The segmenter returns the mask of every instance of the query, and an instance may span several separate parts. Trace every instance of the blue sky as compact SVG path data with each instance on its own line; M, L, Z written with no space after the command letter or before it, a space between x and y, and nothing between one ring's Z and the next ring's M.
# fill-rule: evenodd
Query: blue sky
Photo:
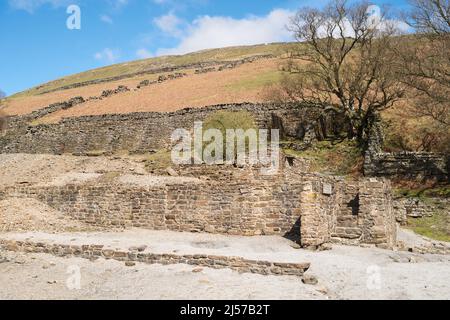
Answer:
M281 41L288 41L291 35L285 30L286 19L301 6L322 6L326 1L320 0L136 0L0 0L0 89L9 95L33 86L71 74L115 63L166 54L179 54L207 48ZM81 30L70 30L65 26L69 15L66 11L70 4L77 4L81 10ZM405 8L407 0L374 0L374 4L388 4L395 10Z

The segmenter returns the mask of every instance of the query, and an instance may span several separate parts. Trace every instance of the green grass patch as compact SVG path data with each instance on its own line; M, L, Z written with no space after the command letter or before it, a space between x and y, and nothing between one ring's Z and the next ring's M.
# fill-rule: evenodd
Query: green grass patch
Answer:
M257 89L278 83L282 80L283 72L274 70L275 71L269 71L257 75L249 76L243 76L242 79L227 86L228 90L237 91L252 90Z
M311 170L323 173L329 173L342 176L353 175L357 175L361 172L361 168L363 160L363 156L361 151L357 146L356 142L347 140L341 142L323 141L315 143L311 147L304 151L297 151L289 149L284 149L285 154L297 157L301 157L310 160L312 165Z
M163 149L159 150L155 153L149 155L145 157L145 166L146 170L150 172L156 170L162 170L172 166L172 164L171 151Z
M444 211L436 212L432 217L414 218L408 218L408 222L407 227L416 233L421 235L435 240L442 241L450 242L450 216L448 212Z
M221 131L222 135L225 137L227 129L241 129L245 130L258 128L255 122L254 118L252 114L246 111L218 111L209 115L205 120L203 124L203 130L213 129L217 129Z
M450 198L450 185L440 187L420 188L413 189L401 188L397 188L393 190L396 195L411 198L419 198L425 200L431 198Z

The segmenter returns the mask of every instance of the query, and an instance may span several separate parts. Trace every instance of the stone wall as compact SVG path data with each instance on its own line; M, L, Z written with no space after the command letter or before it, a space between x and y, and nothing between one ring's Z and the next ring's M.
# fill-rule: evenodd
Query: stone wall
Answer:
M106 154L110 154L117 151L126 150L132 153L144 153L168 147L170 143L170 137L174 130L179 128L192 129L195 121L203 121L209 114L220 110L239 111L244 110L253 114L257 124L260 128L274 128L274 118L282 118L292 129L294 135L296 131L294 127L300 128L305 119L314 118L315 114L311 108L303 108L298 105L282 105L242 103L243 104L219 105L201 108L189 108L169 113L159 113L155 112L147 113L111 114L63 119L60 123L31 126L22 117L9 119L9 124L5 135L0 138L0 153L34 153L55 154L72 153L78 155L82 155L100 151Z
M431 179L443 182L450 182L450 178L449 174L450 170L450 157L449 155L420 152L389 153L377 152L378 153L367 154L364 165L364 171L366 175L373 176L379 176L395 178L412 179L424 180Z
M364 172L366 176L374 176L403 179L422 180L435 180L441 182L450 182L450 155L425 152L403 152L391 153L383 152L383 147L384 141L383 132L379 118L372 127L364 163Z
M390 181L374 179L362 179L358 181L345 181L337 178L333 181L328 178L321 177L309 180L302 193L301 241L309 246L320 246L321 244L330 242L349 245L372 244L389 248L395 246L396 240L396 222L392 206L392 198Z
M418 218L431 217L435 214L442 211L446 212L450 212L450 200L446 198L428 198L425 200L415 197L395 197L393 203L393 207L395 214L396 220L402 225L406 225L408 221L408 218Z
M258 55L234 61L211 61L174 66L175 65L162 67L158 66L151 66L145 70L132 73L128 73L117 76L85 81L83 82L76 83L63 86L53 89L40 92L39 94L45 94L57 91L65 90L87 86L108 82L117 81L139 76L156 74L191 69L199 68L203 69L212 66L219 66L219 71L232 68L247 63L251 63L258 60L274 58L274 56L270 54L264 54L262 55ZM39 90L43 87L36 87L36 90Z
M94 182L87 184L42 187L18 186L0 190L0 198L11 197L35 198L85 223L109 227L137 227L150 229L247 235L278 235L287 236L298 241L305 247L318 248L329 242L352 244L367 243L391 248L395 242L395 219L391 207L389 183L383 180L362 180L351 184L340 178L316 175L303 175L288 168L275 175L262 175L258 169L205 166L196 166L190 170L191 182L176 182L154 183L151 176L128 176L118 177L106 182ZM354 203L348 199L358 199L358 204Z

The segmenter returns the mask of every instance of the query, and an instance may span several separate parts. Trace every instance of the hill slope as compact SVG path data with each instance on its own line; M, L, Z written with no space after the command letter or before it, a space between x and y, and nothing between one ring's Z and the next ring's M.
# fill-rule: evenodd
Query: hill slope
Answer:
M122 113L140 111L171 111L190 106L195 107L214 104L250 101L257 101L263 87L278 80L280 75L278 71L279 57L286 53L292 44L272 44L207 50L180 56L161 57L118 64L84 72L46 83L9 97L6 101L3 109L7 114L14 115L26 114L45 107L53 103L64 101L76 96L81 96L86 99L100 96L104 90L113 90L120 86L127 86L131 91L124 94L89 103L69 111L52 115L55 120L65 116L72 116L107 113ZM156 82L161 76L166 77L176 73L182 73L185 77L135 90L140 83L147 80Z
M67 117L136 112L161 112L174 111L187 107L200 107L213 104L251 102L260 102L265 100L267 86L276 84L283 74L281 66L286 62L287 53L292 49L293 43L276 43L272 44L235 47L207 50L179 56L168 56L117 64L73 75L43 84L7 98L0 110L9 115L24 115L56 103L80 96L88 101L73 107L48 114L32 124L53 123ZM449 136L426 117L417 117L417 113L410 107L411 103L407 99L383 114L388 125L387 132L387 147L389 151L413 150L424 150L423 141L436 140L430 150L441 152L447 140L441 138ZM123 90L116 94L109 94L120 86L125 86L127 90Z

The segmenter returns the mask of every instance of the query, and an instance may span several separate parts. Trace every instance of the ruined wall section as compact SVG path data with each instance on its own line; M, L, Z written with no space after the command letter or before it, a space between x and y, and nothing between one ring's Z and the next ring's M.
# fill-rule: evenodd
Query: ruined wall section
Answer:
M350 245L369 244L391 248L396 244L396 224L395 215L392 209L392 197L390 181L382 179L361 179L357 181L346 181L338 177L316 176L309 179L304 188L302 193L301 232L300 230L302 246L319 248L325 243L329 242Z
M379 176L395 178L415 179L423 180L432 179L442 182L450 182L450 178L449 174L450 170L450 156L448 155L423 152L412 152L392 153L378 152L365 155L364 171L367 176Z
M364 163L364 172L366 176L385 177L390 178L416 180L435 180L439 182L450 183L450 155L446 154L441 154L426 152L401 152L389 153L383 151L384 138L379 118L372 128Z
M275 175L262 175L258 169L236 168L229 166L194 166L190 172L190 182L150 183L152 176L131 176L119 177L107 182L58 186L37 187L20 185L0 190L0 197L35 198L75 219L94 225L110 227L136 227L149 229L216 233L251 236L256 235L282 235L298 241L305 247L317 249L330 242L355 245L370 244L391 248L395 242L395 219L390 198L390 186L386 181L374 179L350 182L338 177L315 175L304 175L289 169L282 171ZM358 198L358 205L348 202ZM128 183L129 179L138 183ZM349 215L353 215L353 219L348 220Z
M60 123L31 126L22 119L13 119L4 136L0 138L0 153L29 153L56 154L71 153L77 155L87 155L91 152L110 154L119 151L126 150L132 153L145 153L169 147L171 135L175 129L183 128L189 130L193 128L195 121L202 121L211 113L222 110L235 111L248 111L253 115L259 128L264 129L274 128L273 115L292 121L296 119L306 119L314 115L309 108L303 108L299 105L284 105L243 103L239 104L218 105L202 108L189 108L169 113L146 113L112 114L63 119Z

